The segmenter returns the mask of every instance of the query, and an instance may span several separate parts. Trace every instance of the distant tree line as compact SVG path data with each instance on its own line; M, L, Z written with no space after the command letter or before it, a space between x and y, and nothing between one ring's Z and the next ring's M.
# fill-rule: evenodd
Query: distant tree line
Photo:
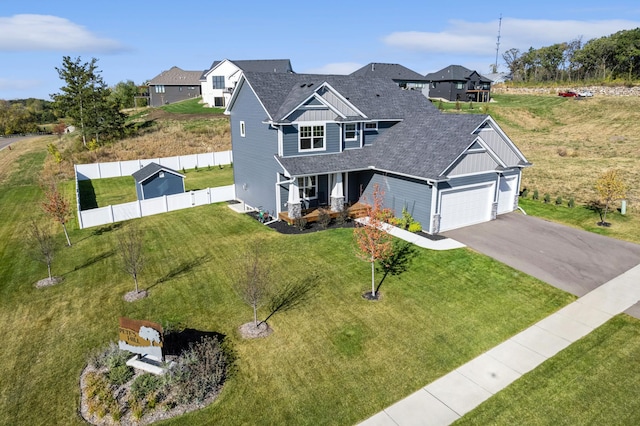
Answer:
M32 133L40 131L40 124L55 122L56 118L54 111L52 102L32 98L20 100L0 100L0 134L7 135L25 133Z
M611 35L593 39L583 43L581 38L536 49L532 48L525 52L515 48L507 50L502 56L512 75L513 81L528 82L544 82L585 81L591 80L608 81L619 80L630 82L640 79L640 27L632 30L623 30Z

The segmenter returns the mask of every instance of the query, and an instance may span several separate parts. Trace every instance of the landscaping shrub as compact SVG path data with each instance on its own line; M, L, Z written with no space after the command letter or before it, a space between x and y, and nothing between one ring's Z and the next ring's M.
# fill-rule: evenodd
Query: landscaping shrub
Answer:
M537 189L535 190L534 190L532 198L534 200L538 200L539 198L539 193Z
M322 208L318 210L318 223L322 230L323 229L327 229L332 219L330 214L328 210Z
M546 204L550 203L551 199L550 195L549 193L545 193L544 196L543 200Z
M147 373L137 376L131 385L131 392L134 397L138 400L142 400L157 390L161 386L162 382L161 378L157 376Z
M119 365L109 369L108 375L109 381L111 384L119 386L129 381L134 375L134 371L132 367L125 365Z
M570 208L574 208L575 206L575 201L574 197L570 197L569 201L568 202L568 207Z
M347 208L345 207L344 209L339 212L336 218L336 222L338 225L342 225L350 221L349 213Z
M422 231L422 227L420 223L416 221L414 221L409 225L408 230L409 231L415 233Z
M300 217L295 219L294 218L293 224L295 227L301 231L305 230L307 227L307 221L304 217Z
M563 204L563 200L561 196L558 196L555 201L556 206L557 205L561 205Z
M191 345L189 349L169 372L167 378L168 383L174 386L177 400L185 403L194 402L201 402L219 390L227 376L228 364L227 356L218 340L212 337L205 337L198 343Z
M111 368L116 366L125 365L131 355L130 352L122 350L112 341L107 348L95 352L90 356L89 363L96 367L98 369L105 367Z
M521 193L521 197L523 198L527 198L529 193L529 191L526 187Z

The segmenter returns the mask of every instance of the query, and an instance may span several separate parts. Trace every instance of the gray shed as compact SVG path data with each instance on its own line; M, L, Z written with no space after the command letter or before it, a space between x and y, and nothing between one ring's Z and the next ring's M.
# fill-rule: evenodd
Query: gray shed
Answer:
M136 189L138 200L142 200L185 192L184 181L185 176L171 169L152 162L134 173L132 175L136 183Z

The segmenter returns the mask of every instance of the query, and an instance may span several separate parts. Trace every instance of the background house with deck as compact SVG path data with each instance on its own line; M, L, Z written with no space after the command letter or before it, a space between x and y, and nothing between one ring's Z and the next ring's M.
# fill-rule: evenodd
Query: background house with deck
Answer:
M439 98L450 101L460 101L489 102L491 97L490 91L491 87L491 80L481 75L476 71L471 70L459 65L451 65L433 73L428 74L424 77L428 82L428 91L427 96L432 99Z
M201 96L200 79L201 71L185 71L176 66L170 69L161 73L149 81L149 106L156 107Z
M400 217L404 207L432 234L493 219L516 208L522 168L529 165L525 157L489 115L442 114L418 91L402 90L389 78L372 77L260 73L244 72L238 83L226 110L230 116L236 197L251 207L259 207L289 219L298 217L307 210L323 206L336 212L353 203L370 199L375 183L384 191L384 205Z
M225 59L220 61L214 61L210 68L202 73L200 80L201 90L204 103L211 107L225 108L241 75L242 71L276 73L293 73L290 60L286 59L268 60L231 60Z
M428 85L428 80L422 75L414 71L399 64L377 63L371 63L351 73L352 76L369 77L384 77L391 78L400 87L404 89L417 90L422 91L424 87Z

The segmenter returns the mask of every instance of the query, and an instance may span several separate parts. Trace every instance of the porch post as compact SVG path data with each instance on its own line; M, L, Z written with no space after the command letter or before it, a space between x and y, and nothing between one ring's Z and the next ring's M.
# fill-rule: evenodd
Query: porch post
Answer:
M299 189L297 183L297 178L294 178L289 187L289 191L287 205L289 218L294 219L300 218L302 216L301 199L300 201Z
M331 190L330 203L331 207L331 211L339 212L344 210L344 201L345 199L343 190L342 173L335 173L333 177L333 186Z

